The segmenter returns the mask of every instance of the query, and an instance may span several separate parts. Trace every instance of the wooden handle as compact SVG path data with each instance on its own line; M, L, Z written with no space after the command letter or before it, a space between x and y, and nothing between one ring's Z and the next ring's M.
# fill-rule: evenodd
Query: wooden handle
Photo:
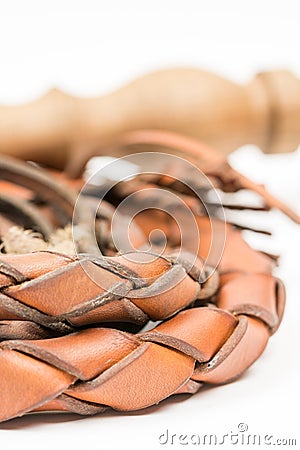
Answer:
M55 89L33 103L19 106L0 106L0 152L46 164L58 168L72 167L73 172L79 169L80 162L98 146L102 148L111 145L124 133L135 130L146 129L161 129L175 131L198 139L227 154L243 144L255 144L265 152L288 152L294 150L300 142L300 81L289 72L281 71L258 74L250 84L241 86L217 76L200 70L179 68L152 73L140 78L112 93L99 98L75 98Z

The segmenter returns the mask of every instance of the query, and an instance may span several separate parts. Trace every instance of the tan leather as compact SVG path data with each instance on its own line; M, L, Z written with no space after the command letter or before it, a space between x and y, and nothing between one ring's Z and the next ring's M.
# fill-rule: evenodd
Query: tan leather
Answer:
M163 257L158 257L152 262L147 263L148 253L141 253L137 255L143 264L133 263L123 256L103 259L88 257L81 261L46 252L29 255L2 255L0 269L5 271L0 280L2 287L0 297L0 320L14 319L19 320L27 320L56 329L63 328L67 322L68 327L75 327L95 323L116 321L143 324L150 320L162 320L186 307L199 298L203 301L212 296L218 287L216 282L213 292L210 288L206 295L206 283L201 284L190 275L185 276L186 270L179 264L173 264ZM179 277L183 279L173 287L156 295L155 290L161 285L170 284ZM25 259L31 259L23 273ZM93 273L94 278L100 285L90 278L89 273ZM11 266L15 272L8 276ZM44 264L45 271L41 271Z
M270 335L280 322L284 304L284 293L280 282L270 275L234 273L223 277L216 301L216 307L195 307L181 312L150 331L134 335L109 328L97 328L87 329L57 338L37 340L4 340L0 346L1 390L1 421L35 409L62 409L86 414L101 411L109 406L121 410L133 410L149 406L178 391L195 392L202 382L223 383L235 378L254 362L264 349Z
M262 354L270 336L277 330L283 315L285 300L284 286L272 273L274 257L254 250L244 240L240 229L232 223L225 224L216 217L209 219L201 208L197 208L197 198L167 177L146 179L141 177L120 185L114 192L114 204L138 189L141 196L137 201L145 202L147 194L143 187L166 185L195 210L196 223L201 236L198 258L193 261L194 239L187 239L183 255L178 256L179 237L166 214L147 210L137 217L132 232L136 250L128 254L118 254L110 241L110 228L113 206L108 203L96 221L102 232L98 235L105 257L88 252L81 258L51 251L39 251L27 254L2 254L0 260L0 420L7 420L31 411L52 410L72 411L81 414L93 414L111 408L127 411L140 409L157 403L173 394L197 392L203 383L217 384L234 380ZM2 193L9 197L12 209L7 209L8 202L0 203L1 236L16 223L41 231L46 240L49 231L69 221L76 197L76 189L80 189L83 181L67 182L62 175L45 173L24 163L1 159L0 166ZM163 254L154 258L152 253L141 250L152 227L163 228L169 241ZM221 239L225 229L226 243L217 271L211 271L216 260L208 253L213 240ZM223 175L222 188L235 190L231 179ZM205 167L210 174L218 172L216 159ZM161 322L146 330L142 328L149 320ZM87 210L93 199L86 197ZM55 209L57 203L60 214L56 218ZM23 206L28 204L34 208L30 211ZM122 223L117 231L122 234Z

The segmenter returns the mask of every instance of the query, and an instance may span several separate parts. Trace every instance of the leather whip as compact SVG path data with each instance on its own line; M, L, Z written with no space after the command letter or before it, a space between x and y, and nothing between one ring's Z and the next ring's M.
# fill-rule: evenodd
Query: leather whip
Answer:
M277 257L252 249L243 238L242 231L250 227L222 219L221 211L251 209L262 211L277 207L298 222L300 218L265 190L232 169L224 158L195 141L170 133L145 131L124 136L115 145L126 155L142 145L152 146L152 151L171 148L194 163L206 175L207 185L180 166L167 165L163 174L143 173L114 184L110 190L105 189L106 182L84 189L84 179L71 180L63 174L5 156L0 158L0 231L2 246L0 261L0 420L4 421L32 411L66 411L89 415L108 410L133 411L153 405L174 394L195 394L204 383L217 384L233 381L261 355L270 337L280 325L285 305L285 290L281 281L271 274ZM173 197L163 196L162 191L174 196L193 213L194 223L200 238L197 247L188 221L184 218L179 229L169 212L175 210L180 216L182 208L172 205ZM259 203L254 205L233 202L233 198L244 188L258 193ZM162 248L160 239L154 239L150 251L148 235L155 229L163 230L166 241ZM209 196L214 189L231 196L231 200L216 204ZM134 205L140 208L137 215L123 202L134 194ZM122 247L126 234L131 244L130 250L124 251ZM212 247L220 250L218 257L211 251ZM187 234L183 248L181 238ZM89 222L93 210L94 223ZM199 191L206 200L201 202ZM98 205L99 195L104 200Z

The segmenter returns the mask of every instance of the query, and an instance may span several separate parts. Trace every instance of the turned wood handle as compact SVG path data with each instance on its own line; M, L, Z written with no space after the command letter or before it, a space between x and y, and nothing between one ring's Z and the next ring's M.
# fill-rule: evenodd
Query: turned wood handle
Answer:
M73 174L81 169L80 163L98 147L113 145L123 133L144 129L159 129L175 131L198 139L227 154L243 144L256 144L266 153L288 152L294 150L300 142L300 80L287 71L278 71L258 74L248 85L238 85L215 75L196 69L178 68L152 73L138 79L114 92L102 97L90 98L78 98L70 96L58 90L52 90L43 97L30 104L0 107L0 152L46 164L58 168L72 167Z

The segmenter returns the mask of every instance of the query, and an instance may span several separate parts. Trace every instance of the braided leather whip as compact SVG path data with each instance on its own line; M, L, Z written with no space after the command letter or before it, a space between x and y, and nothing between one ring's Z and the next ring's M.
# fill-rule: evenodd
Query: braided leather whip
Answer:
M278 328L284 311L285 295L283 283L272 275L274 257L254 250L243 240L241 230L234 224L226 223L226 242L218 270L212 271L209 250L213 237L210 222L220 231L224 225L217 216L209 219L200 207L194 215L201 238L198 258L192 260L188 241L186 251L178 257L178 241L166 215L146 211L134 221L131 233L136 250L128 254L117 254L110 237L110 224L113 212L113 205L105 204L97 213L95 228L98 243L102 249L103 257L95 256L86 224L76 223L85 235L77 244L84 257L69 255L42 247L33 253L5 253L5 244L0 260L0 421L7 420L31 411L60 410L90 415L111 408L124 411L137 410L157 403L173 394L196 392L203 383L219 384L234 380L251 365L263 351L271 334ZM4 157L0 162L1 187L0 206L0 229L3 245L8 232L17 224L41 233L45 245L56 228L64 227L71 222L76 193L83 181L64 180L62 175L46 173L42 169ZM129 193L139 189L142 203L147 196L145 185L164 185L182 197L186 203L195 207L195 197L167 177L141 178L120 183L109 200L116 205ZM202 168L223 191L232 191L251 186L242 178L234 178L213 159ZM164 253L154 258L152 253L143 250L152 221L167 232L168 242ZM265 201L262 210L274 205L273 198L260 191ZM94 201L89 195L86 200L86 207ZM151 326L149 321L160 321ZM119 232L123 231L121 222Z

